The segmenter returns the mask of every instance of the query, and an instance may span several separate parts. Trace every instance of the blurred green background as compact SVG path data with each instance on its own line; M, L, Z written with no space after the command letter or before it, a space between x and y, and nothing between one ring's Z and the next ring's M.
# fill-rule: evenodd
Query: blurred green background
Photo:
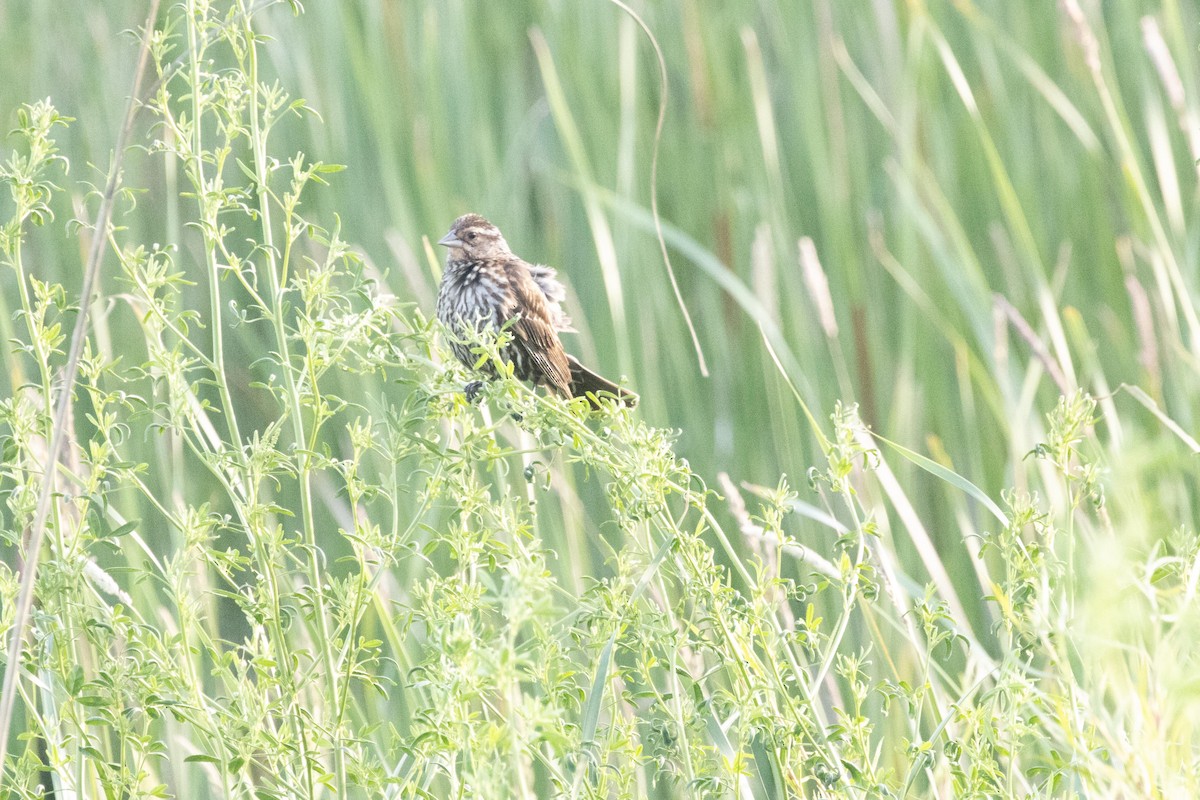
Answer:
M439 248L429 247L461 212L480 211L499 225L519 255L561 268L579 333L567 348L638 390L647 421L680 430L678 450L710 484L722 470L738 481L774 485L782 472L803 488L805 469L822 459L810 426L763 342L770 339L786 372L823 424L839 399L855 403L874 430L951 467L991 493L1028 483L1026 454L1043 438L1042 417L1061 392L1080 385L1102 398L1103 440L1120 446L1111 466L1115 487L1161 489L1179 500L1173 523L1194 522L1195 509L1178 491L1194 489L1195 470L1179 442L1127 395L1108 396L1122 382L1140 385L1188 430L1196 409L1197 172L1200 140L1196 35L1200 8L1173 0L1070 4L1043 2L799 2L688 0L636 5L663 50L670 91L658 167L660 209L676 273L711 373L703 378L648 215L651 156L660 89L654 51L632 18L610 2L439 2L312 2L299 17L279 3L257 18L272 38L261 73L320 114L291 118L273 133L274 152L347 165L326 190L307 195L309 218L342 221L343 232L401 299L432 315ZM11 123L19 103L47 96L76 122L59 139L72 171L60 182L78 202L108 163L131 76L144 3L62 4L6 0L0 4L0 113ZM978 515L954 490L904 462L894 465L949 563L962 548L961 514ZM185 270L198 244L179 223L176 193L155 188L122 205L116 221L147 242L178 243ZM37 273L77 286L80 244L49 228L32 236L27 256ZM180 186L160 157L127 159L127 186ZM1165 523L1164 507L1138 503L1132 518L1141 532ZM251 360L264 346L238 327L229 341ZM118 344L129 319L116 312L104 325ZM820 269L803 267L801 238L810 237ZM822 320L818 273L826 278L832 318ZM133 142L146 145L156 135L143 115ZM101 291L121 291L109 270ZM59 215L75 213L59 195Z
M165 784L207 788L218 776L243 792L313 781L319 762L367 796L388 779L437 792L513 750L512 781L588 789L592 748L604 779L654 782L696 759L733 785L751 756L765 786L832 787L843 768L879 767L867 781L898 790L997 783L1031 794L1059 784L1194 787L1198 487L1194 432L1200 384L1196 211L1200 154L1200 6L1191 1L679 0L633 5L661 50L669 92L659 149L657 195L666 245L708 374L675 297L650 214L652 159L662 89L655 46L632 15L613 2L309 2L303 15L270 0L258 4L259 76L317 112L289 115L273 129L266 153L347 166L304 192L303 218L341 233L412 317L433 315L443 232L467 210L489 216L523 258L557 266L570 285L568 350L641 394L640 417L677 433L677 451L708 486L795 487L760 519L836 566L763 545L735 500L702 500L654 433L621 417L587 421L527 400L523 429L505 420L505 398L479 409L458 404L458 374L430 368L422 338L397 325L370 373L323 372L320 396L347 404L308 442L309 400L271 357L303 321L296 281L263 321L236 278L220 283L220 327L209 318L210 274L234 272L205 254L189 183L149 112L137 118L115 220L119 245L159 245L190 284L153 299L191 316L163 345L198 355L168 391L143 309L109 252L92 318L95 351L117 363L98 381L115 394L145 392L111 426L116 448L76 459L90 495L65 499L43 563L27 666L24 729L62 748L25 759L25 785L38 781L43 762L80 787L130 745L117 725L100 759L81 736L100 714L146 708L140 749L171 741ZM58 222L93 219L131 83L145 3L0 0L0 122L13 127L20 104L47 97L75 123L55 132L70 169L53 201ZM69 331L84 257L79 225L31 228L21 257L29 274L68 288L52 319ZM22 349L17 274L0 270L0 336L10 339L0 393L47 407L52 382ZM5 519L25 519L43 454L40 431L6 407ZM222 214L245 277L267 267L248 174L229 162L222 177L236 188ZM197 1L162 9L177 53L187 50L187 15L218 29ZM229 426L162 425L161 413L183 395ZM873 431L913 451L852 439L854 425L830 423L840 404L854 404ZM102 439L87 416L98 395L79 392L73 455ZM332 330L369 294L352 288L321 309ZM223 364L199 367L217 331L224 335ZM316 237L302 237L295 264L325 255ZM207 106L207 126L243 101L231 95ZM4 554L19 554L24 523L5 526ZM319 372L310 339L287 365ZM1045 414L1080 388L1098 400L1065 405L1050 425ZM147 669L133 690L107 679L132 667ZM88 568L109 580L90 594L76 591ZM195 717L163 714L182 696ZM969 481L1007 510L993 515ZM188 97L164 103L186 118Z

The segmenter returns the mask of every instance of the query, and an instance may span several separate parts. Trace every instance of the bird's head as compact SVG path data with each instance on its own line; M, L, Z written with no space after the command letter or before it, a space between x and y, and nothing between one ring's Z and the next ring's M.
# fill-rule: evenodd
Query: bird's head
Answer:
M468 259L493 259L512 255L511 251L500 230L481 215L470 213L459 217L444 237L437 242L441 245L450 248L452 258L457 256L456 251L460 251Z

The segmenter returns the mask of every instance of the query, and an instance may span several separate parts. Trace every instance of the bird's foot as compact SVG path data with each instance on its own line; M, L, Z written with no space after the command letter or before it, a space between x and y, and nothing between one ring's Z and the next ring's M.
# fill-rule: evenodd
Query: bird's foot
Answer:
M479 394L483 387L483 381L479 380L474 380L464 385L464 391L465 397L468 403L473 404L476 402Z

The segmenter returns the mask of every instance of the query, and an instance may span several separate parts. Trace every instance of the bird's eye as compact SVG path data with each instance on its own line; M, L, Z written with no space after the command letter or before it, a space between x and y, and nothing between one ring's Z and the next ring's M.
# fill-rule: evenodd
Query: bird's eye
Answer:
M467 235L468 240L473 241L477 238L477 234L473 232L468 234L468 237Z

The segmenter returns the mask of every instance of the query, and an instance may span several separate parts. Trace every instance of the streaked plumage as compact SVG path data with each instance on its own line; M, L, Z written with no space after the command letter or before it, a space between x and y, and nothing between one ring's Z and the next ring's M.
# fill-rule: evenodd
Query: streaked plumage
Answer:
M558 333L573 330L561 304L566 292L553 267L528 264L513 253L499 230L479 214L467 214L457 219L440 244L450 249L438 294L437 316L452 334L451 347L459 361L471 368L477 359L467 343L453 340L490 327L497 330L512 319L513 339L501 355L514 366L514 374L521 379L546 387L567 398L607 392L628 405L636 404L636 396L582 366L575 358L564 351ZM495 371L488 363L482 368L491 376Z

